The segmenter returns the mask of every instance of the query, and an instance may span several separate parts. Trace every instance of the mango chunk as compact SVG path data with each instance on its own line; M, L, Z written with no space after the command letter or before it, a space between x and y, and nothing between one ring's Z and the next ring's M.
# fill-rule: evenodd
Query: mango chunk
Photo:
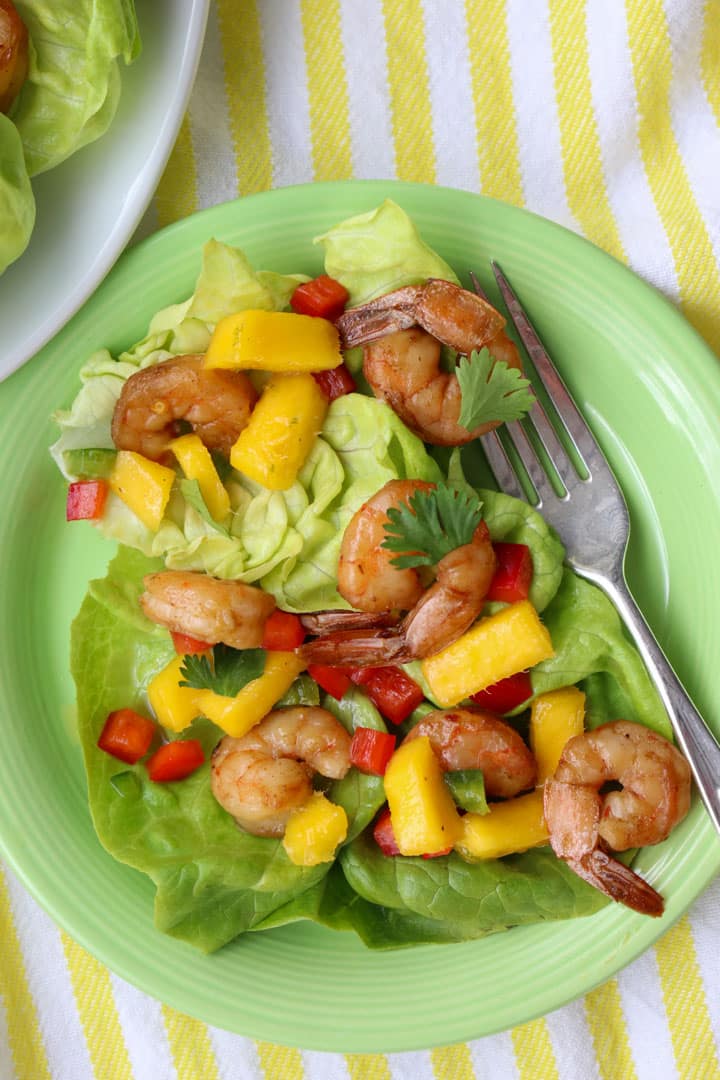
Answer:
M325 418L329 402L311 374L273 375L267 384L246 428L242 431L231 451L231 464L242 473L271 490L285 490L292 486L313 445Z
M198 696L201 692L195 689L178 685L183 677L180 670L185 657L178 655L152 679L147 688L148 699L157 721L165 728L177 733L190 725L195 718L202 712L198 702Z
M501 858L548 842L549 836L543 813L543 792L541 787L534 791L502 802L489 804L489 814L468 813L461 818L461 829L455 844L456 851L468 861Z
M384 785L397 847L403 855L419 855L438 852L453 846L461 828L461 820L449 790L444 781L442 769L427 737L422 736L402 744L389 761L384 777Z
M541 785L554 774L565 746L569 739L582 733L584 729L585 703L585 694L575 687L571 686L539 695L532 701L529 731L530 746L536 759L538 767L537 784Z
M174 471L133 451L119 450L108 480L110 488L136 515L154 533L159 529L176 475Z
M221 319L212 336L204 361L205 367L278 372L307 372L333 369L342 362L339 334L334 325L326 319L293 313L258 310L246 310Z
M532 604L526 600L505 607L498 612L479 621L457 640L438 653L422 661L423 674L435 699L443 707L451 707L468 697L509 676L524 670L554 655L551 639Z
M213 519L221 524L230 512L230 498L220 479L210 453L197 435L187 434L171 441L170 446L184 473L186 478L197 481L204 501Z
M235 697L226 697L209 690L196 691L199 712L216 724L229 735L239 738L263 719L276 703L288 690L296 678L305 668L305 662L291 652L267 652L263 674L243 687Z
M346 812L342 807L329 801L322 792L315 792L307 803L293 812L287 824L282 844L290 859L297 866L313 866L333 860L337 848L347 837L348 823Z

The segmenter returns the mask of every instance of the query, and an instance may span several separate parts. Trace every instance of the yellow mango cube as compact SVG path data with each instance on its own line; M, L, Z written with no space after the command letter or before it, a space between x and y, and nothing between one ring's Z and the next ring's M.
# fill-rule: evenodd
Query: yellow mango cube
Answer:
M293 864L301 866L313 866L332 861L338 846L344 841L347 835L348 823L346 812L342 807L329 801L322 792L314 792L309 801L303 806L294 811L288 822L282 842L284 848Z
M451 707L470 696L505 678L522 671L554 655L551 639L532 604L526 600L505 607L498 612L479 621L457 640L438 653L422 661L422 671L434 698L443 707Z
M460 832L455 844L456 851L463 857L471 861L476 860L501 858L548 842L549 836L543 813L543 790L539 788L532 792L501 802L489 804L489 814L468 813L461 818Z
M403 855L419 855L438 852L453 846L460 831L461 820L449 790L444 781L441 767L428 738L423 736L402 744L391 757L384 776L384 787L389 806L394 836L398 848Z
M187 434L171 441L170 447L179 463L186 478L197 481L204 501L213 519L219 523L223 522L230 512L230 498L220 479L210 453L197 435Z
M179 732L190 725L194 719L202 713L197 697L201 692L195 689L178 685L183 677L180 670L185 657L178 655L152 679L147 688L147 694L150 705L157 720L163 727L174 732Z
M160 526L176 475L174 471L133 451L121 450L117 453L115 463L108 479L110 488L136 515L151 531L156 532Z
M537 761L538 771L537 784L541 785L554 774L565 746L569 739L582 733L584 729L585 705L585 694L573 685L537 696L532 702L529 730L530 746Z
M286 490L293 484L312 447L325 419L329 403L327 398L310 374L299 373L273 376L267 384L246 428L242 431L231 451L231 464L242 473L271 490Z
M343 361L339 335L334 325L325 319L289 312L246 310L221 319L212 336L204 361L205 367L278 372L307 372L333 369Z
M291 652L267 652L263 674L243 687L235 697L226 697L208 689L196 691L200 713L216 724L229 735L236 737L242 736L266 716L289 689L296 678L305 668L305 662Z

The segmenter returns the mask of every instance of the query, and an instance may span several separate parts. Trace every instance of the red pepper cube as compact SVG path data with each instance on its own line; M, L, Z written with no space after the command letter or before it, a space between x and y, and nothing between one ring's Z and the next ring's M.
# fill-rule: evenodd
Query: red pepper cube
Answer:
M364 668L356 669L350 673L352 681L364 687L369 697L380 713L394 724L401 724L424 699L423 691L416 682L399 667L390 666L379 668Z
M430 853L423 853L422 856L423 859L432 859L449 855L453 851L453 847L448 847L438 851Z
M356 390L356 384L351 373L344 363L335 368L313 373L313 377L323 392L331 402L344 395L352 393Z
M68 487L66 506L66 520L96 520L102 517L109 488L106 480L100 479L74 481Z
M290 305L293 311L299 314L322 317L334 322L342 314L349 297L349 293L341 283L327 275L323 274L308 282L303 283L296 287L290 299Z
M262 648L274 652L290 652L299 647L305 639L306 632L298 615L276 609L268 618L265 624L262 643Z
M385 856L396 856L401 854L395 839L389 808L385 807L376 820L373 830L373 835L376 842Z
M353 735L350 747L350 763L364 773L381 776L385 773L387 765L394 751L396 742L396 735L374 729L362 727L357 727Z
M503 679L471 696L471 700L486 710L494 713L503 714L510 712L520 705L529 700L533 693L529 671L523 671Z
M485 600L512 603L527 599L532 581L533 567L531 551L527 545L501 542L496 542L493 546L497 560L497 567Z
M101 750L128 764L136 764L150 749L157 727L153 721L128 708L124 708L109 713L97 744Z
M308 673L318 686L337 700L341 700L344 695L352 684L350 677L344 670L331 666L310 664L307 668Z
M171 632L171 636L176 653L180 655L197 654L208 651L215 644L201 641L185 634L175 632Z
M177 740L161 745L146 763L149 777L153 782L169 782L183 779L196 770L205 760L204 752L199 741L194 739Z

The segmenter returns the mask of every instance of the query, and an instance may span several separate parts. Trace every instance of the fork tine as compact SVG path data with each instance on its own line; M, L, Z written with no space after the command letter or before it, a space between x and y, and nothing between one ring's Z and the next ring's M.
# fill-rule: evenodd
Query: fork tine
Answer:
M595 440L543 345L523 308L498 264L492 261L491 265L506 306L517 332L533 363L539 377L555 406L558 414L577 451L590 473L593 459L602 461L602 454Z
M526 495L519 482L514 469L500 440L496 431L492 430L481 437L483 449L493 474L501 491L518 499L526 500Z

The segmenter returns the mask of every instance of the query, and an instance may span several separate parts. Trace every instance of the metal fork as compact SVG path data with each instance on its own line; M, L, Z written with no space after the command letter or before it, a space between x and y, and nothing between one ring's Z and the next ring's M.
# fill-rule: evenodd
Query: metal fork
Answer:
M600 448L547 353L527 315L497 263L491 265L510 317L554 409L588 474L582 477L557 435L541 402L536 399L525 421L534 432L565 488L564 494L558 495L528 433L518 420L503 427L534 488L535 498L529 498L496 430L482 437L483 449L501 490L531 503L559 535L566 548L566 561L578 574L600 587L614 604L636 644L667 711L680 746L688 760L707 811L716 829L720 832L720 746L697 711L666 658L629 591L624 576L624 564L630 529L629 516L624 496ZM485 296L475 274L470 274L477 294Z

